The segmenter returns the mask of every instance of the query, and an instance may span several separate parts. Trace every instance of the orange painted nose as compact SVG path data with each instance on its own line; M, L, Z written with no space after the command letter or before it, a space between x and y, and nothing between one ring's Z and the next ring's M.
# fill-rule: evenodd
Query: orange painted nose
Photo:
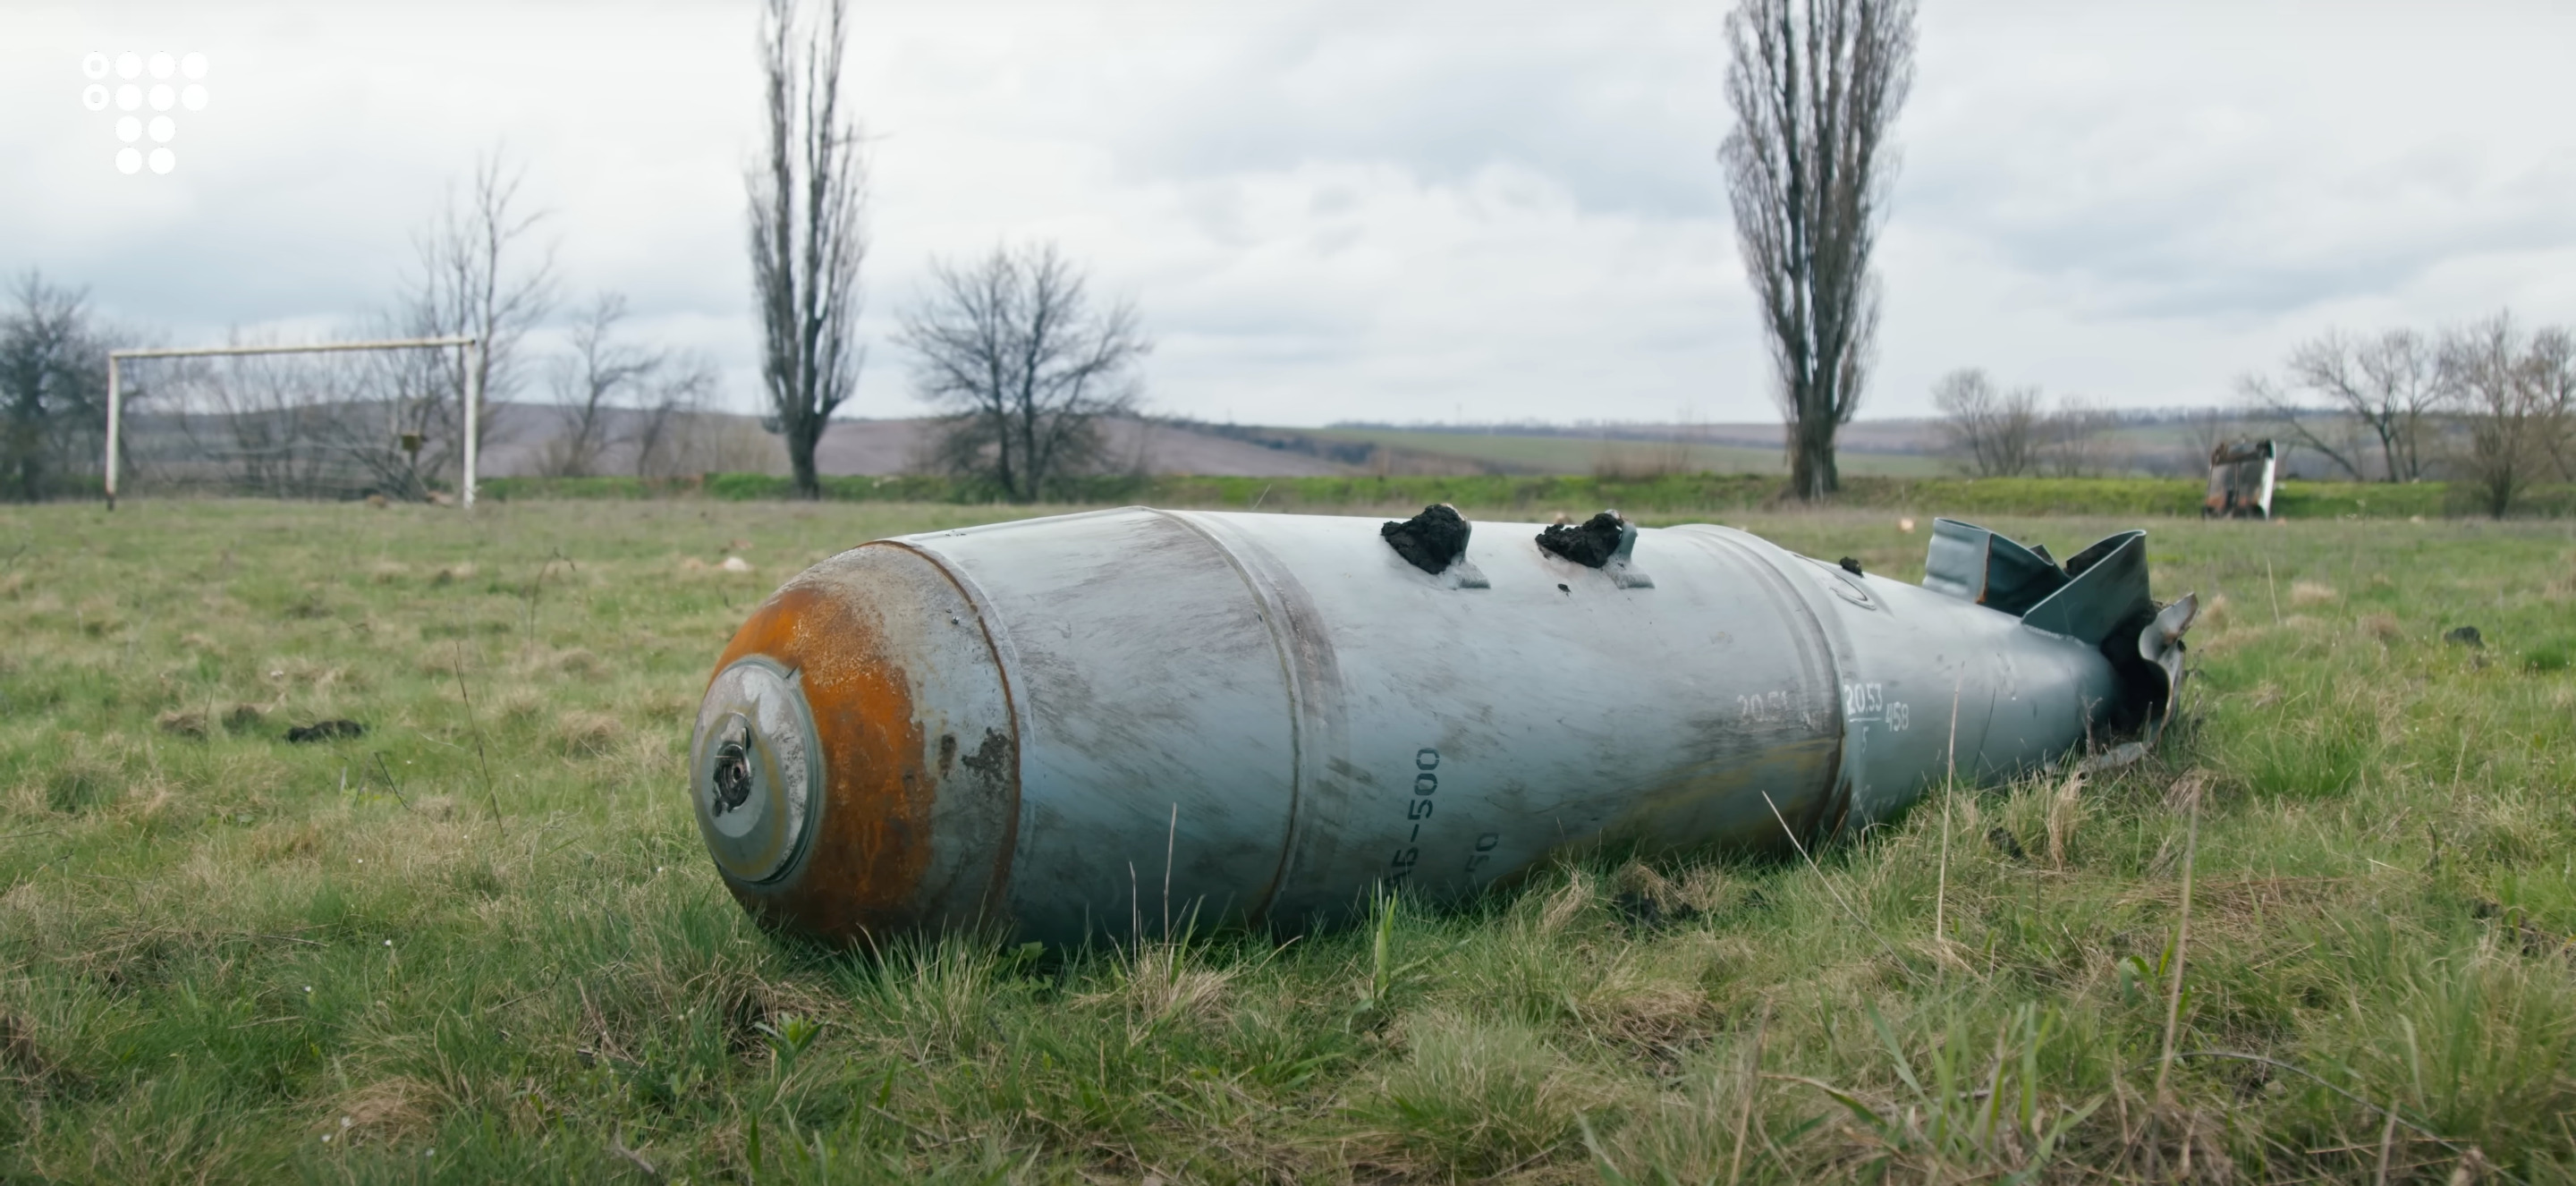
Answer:
M936 564L900 544L876 543L847 552L802 573L765 602L739 630L719 660L698 714L690 755L690 794L699 829L730 891L763 922L840 942L999 920L1018 814L1017 728L993 645L966 591Z

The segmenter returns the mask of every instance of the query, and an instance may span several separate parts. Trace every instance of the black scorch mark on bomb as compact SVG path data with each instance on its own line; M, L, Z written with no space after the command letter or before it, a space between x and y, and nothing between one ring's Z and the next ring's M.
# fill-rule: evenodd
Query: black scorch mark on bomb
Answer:
M1425 573L1437 575L1464 556L1470 537L1470 525L1454 507L1444 504L1427 505L1417 516L1402 522L1388 521L1381 527L1381 535L1400 557Z
M1559 524L1548 526L1537 537L1538 546L1549 553L1587 567L1601 568L1615 555L1622 541L1622 523L1616 515L1605 510L1579 525Z

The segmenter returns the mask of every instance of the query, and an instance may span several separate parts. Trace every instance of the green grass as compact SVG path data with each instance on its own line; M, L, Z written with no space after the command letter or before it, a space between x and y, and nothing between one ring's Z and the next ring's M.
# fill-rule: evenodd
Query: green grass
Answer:
M693 500L492 503L476 511L207 501L0 509L0 1181L645 1181L644 1162L669 1181L1991 1181L2229 1179L2446 1181L2460 1167L2555 1183L2576 1167L2576 860L2576 538L2564 522L2147 522L2159 595L2202 593L2187 721L2156 760L2090 781L1959 790L1813 865L1598 857L1545 869L1512 891L1448 908L1391 900L1366 925L1281 945L1251 934L1063 956L955 940L850 956L774 941L748 924L709 870L678 788L686 722L716 650L767 589L814 559L868 537L1024 513L954 505ZM1789 546L1901 576L1919 572L1924 538L1876 512L1729 514ZM2002 519L1991 524L2063 554L2132 519ZM2155 1093L2186 883L2191 909L2167 1094ZM288 746L285 728L341 716L367 724L363 738ZM2473 623L2486 647L2445 645L2442 632Z
M1434 500L1541 519L1555 512L1583 514L1606 506L1642 513L1784 510L1782 481L1775 474L1668 473L1622 480L1586 475L1323 477L1094 476L1061 483L1067 501L1367 513L1415 508ZM1847 476L1831 507L1958 515L2198 515L2206 485L2198 481L2142 478L1924 478ZM501 478L482 484L483 497L494 500L705 498L728 501L779 501L793 497L790 479L764 474L715 474L696 479L576 478ZM2442 483L2388 484L2286 482L2276 496L2275 511L2282 518L2433 518L2478 516L2464 494ZM990 486L971 480L909 475L830 477L821 480L827 501L988 505L998 500ZM2576 486L2534 488L2521 502L2517 515L2554 518L2576 515Z

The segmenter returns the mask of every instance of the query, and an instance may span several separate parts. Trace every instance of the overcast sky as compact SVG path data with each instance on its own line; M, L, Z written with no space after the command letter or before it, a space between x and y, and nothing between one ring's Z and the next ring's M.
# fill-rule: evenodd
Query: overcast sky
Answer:
M1089 265L1101 290L1134 298L1158 343L1147 378L1154 410L1245 422L1761 419L1775 414L1713 153L1729 121L1722 95L1724 3L1119 3L859 0L847 80L875 142L866 379L845 416L915 415L890 315L918 292L927 261L1045 237ZM1887 305L1870 415L1921 414L1931 381L1958 365L2130 406L2218 403L2237 376L2323 328L2448 323L2508 307L2533 320L2576 322L2576 4L2091 4L1925 0L1916 88L1897 129L1904 160L1879 258ZM485 150L521 163L569 292L624 291L649 338L713 354L739 407L756 399L740 176L758 129L754 6L746 0L651 3L0 3L0 268L86 285L100 309L176 343L220 339L235 325L291 338L349 332L397 291L419 229ZM84 54L207 54L207 108L178 112L170 174L117 172L114 111L83 108Z

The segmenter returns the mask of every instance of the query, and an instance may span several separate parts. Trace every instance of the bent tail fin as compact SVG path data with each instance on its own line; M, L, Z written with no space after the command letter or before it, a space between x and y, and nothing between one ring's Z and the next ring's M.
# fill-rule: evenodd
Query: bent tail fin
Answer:
M2183 675L2181 638L2198 611L2195 594L2160 608L2150 597L2144 531L2133 530L2108 536L2069 558L2061 569L2045 553L1973 524L1936 518L1923 586L2017 616L2029 627L2075 638L2099 649L2113 663L2132 692L2121 716L2156 733L2169 714Z
M2125 622L2143 616L2152 617L2156 609L2150 598L2144 531L2134 530L2103 538L2067 560L2064 571L2070 579L2021 615L2025 624L2054 633L2068 635L2099 647Z
M2030 626L2101 645L2125 619L2156 610L2148 595L2144 531L2131 530L2101 539L2059 566L2046 553L1974 524L1944 518L1935 520L1922 586L2022 618Z
M1992 531L1960 521L1938 517L1934 522L1923 585L1933 590L2019 616L2068 583L2068 575L2044 554Z

